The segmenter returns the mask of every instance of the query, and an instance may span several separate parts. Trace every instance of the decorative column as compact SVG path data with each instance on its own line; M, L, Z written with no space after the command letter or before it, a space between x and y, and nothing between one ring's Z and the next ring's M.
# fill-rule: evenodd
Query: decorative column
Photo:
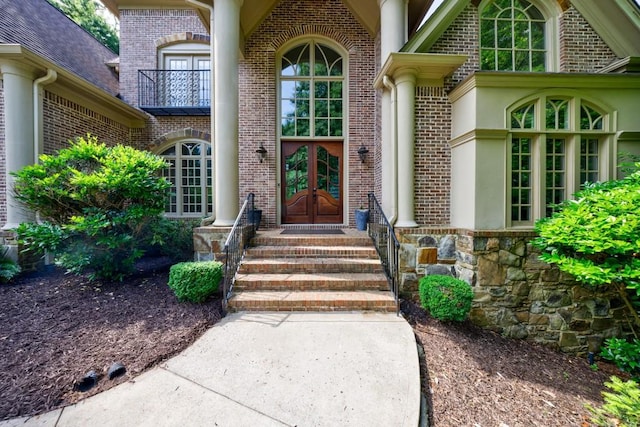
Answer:
M381 100L381 148L383 161L381 165L381 203L386 215L393 218L396 209L396 176L395 171L398 167L394 163L395 154L396 133L394 119L395 111L392 105L392 92L387 88L383 88ZM390 53L399 51L406 41L406 10L407 0L379 0L380 16L381 64L385 63Z
M33 164L34 160L34 112L33 81L35 77L34 70L11 61L0 61L0 73L2 74L4 97L5 140L6 160L6 203L7 215L6 222L2 229L7 230L15 229L20 223L33 221L35 217L33 213L25 208L15 199L13 191L14 180L10 173L18 170L25 166Z
M398 70L394 77L397 88L397 128L398 158L397 171L398 175L397 216L396 227L414 227L418 225L414 219L414 169L415 119L415 91L417 70L413 69Z
M239 100L238 69L240 41L240 10L243 0L215 0L214 7L213 47L214 53L214 91L215 95L213 125L214 135L214 142L215 216L214 226L229 226L233 225L239 211L239 149L238 145L239 111Z

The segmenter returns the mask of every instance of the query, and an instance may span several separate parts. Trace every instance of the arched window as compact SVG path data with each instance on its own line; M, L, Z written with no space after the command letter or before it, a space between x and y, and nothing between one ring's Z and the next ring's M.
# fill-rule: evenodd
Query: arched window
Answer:
M169 164L169 168L163 171L163 175L172 183L169 197L167 201L165 211L168 216L181 217L203 217L212 214L212 178L211 155L211 145L207 142L196 140L183 140L163 150L160 154Z
M608 165L610 161L608 122L608 115L601 109L577 97L561 96L543 96L512 109L509 114L511 135L510 142L509 174L510 220L512 225L532 225L535 220L552 214L557 205L571 196L588 182L604 181L611 178Z
M528 0L492 0L481 10L480 19L480 63L482 70L510 71L536 71L540 72L548 70L547 61L546 19L538 8Z
M343 106L344 92L344 62L342 56L335 50L320 42L310 41L293 48L283 55L281 61L280 85L281 107L281 137L342 137L344 124Z

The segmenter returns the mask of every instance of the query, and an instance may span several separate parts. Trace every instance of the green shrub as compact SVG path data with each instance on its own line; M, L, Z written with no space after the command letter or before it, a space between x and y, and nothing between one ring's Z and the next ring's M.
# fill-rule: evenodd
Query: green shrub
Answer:
M149 223L142 234L145 240L144 245L146 252L154 254L168 256L175 262L180 262L193 260L194 251L193 238L193 229L200 225L200 220L194 219L171 219L161 216L150 222Z
M632 342L619 338L610 338L605 341L605 345L601 351L601 356L606 359L612 361L621 370L629 373L636 378L640 378L640 340L636 339Z
M616 290L624 302L634 320L635 326L640 327L640 306L632 297L640 297L640 257L638 257L640 237L640 162L631 167L632 172L623 179L585 185L584 189L574 194L575 200L567 200L562 203L560 209L551 216L537 221L535 227L540 236L531 243L541 250L540 260L557 265L560 270L574 276L582 285L594 288L604 287Z
M42 222L21 224L17 230L19 239L27 249L36 253L47 251L54 255L55 263L74 273L90 273L90 278L119 279L133 270L134 262L144 254L142 234L147 223L162 214L170 183L159 174L167 165L161 157L126 146L109 147L88 135L72 142L68 148L61 150L54 156L44 155L40 157L40 163L28 166L14 173L16 198L28 208L40 214Z
M8 248L5 248L0 256L0 282L5 283L9 281L15 277L21 270L20 266L10 258L7 256Z
M179 301L203 302L218 290L219 283L223 274L222 264L214 261L208 261L206 262L184 262L173 265L170 270L168 285L173 290Z
M602 392L605 403L599 408L595 408L590 405L585 405L594 416L591 420L595 425L603 427L636 427L640 426L640 388L636 382L632 380L625 382L613 375L610 382L604 383L613 392Z
M469 314L474 296L473 290L466 282L449 276L435 275L430 275L422 278L419 283L419 293L422 306L430 312L432 316L438 319L446 321L464 321Z

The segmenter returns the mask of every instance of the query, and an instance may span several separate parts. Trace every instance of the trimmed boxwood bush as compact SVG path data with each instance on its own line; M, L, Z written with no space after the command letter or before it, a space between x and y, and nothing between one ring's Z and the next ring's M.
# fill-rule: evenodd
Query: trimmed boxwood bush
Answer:
M474 296L473 289L464 281L448 276L438 275L430 275L422 278L419 283L419 292L421 304L424 308L428 310L433 317L445 321L464 321L469 314Z
M173 265L170 270L168 285L173 290L179 301L186 301L200 303L204 301L218 290L219 283L223 275L222 264L214 261L207 261L205 262L184 262Z

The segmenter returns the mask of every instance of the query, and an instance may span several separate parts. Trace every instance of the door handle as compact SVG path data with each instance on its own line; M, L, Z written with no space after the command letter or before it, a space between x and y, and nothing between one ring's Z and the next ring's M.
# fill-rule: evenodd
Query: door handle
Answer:
M313 190L313 199L315 200L317 195L316 192L317 192L317 188L314 187Z

